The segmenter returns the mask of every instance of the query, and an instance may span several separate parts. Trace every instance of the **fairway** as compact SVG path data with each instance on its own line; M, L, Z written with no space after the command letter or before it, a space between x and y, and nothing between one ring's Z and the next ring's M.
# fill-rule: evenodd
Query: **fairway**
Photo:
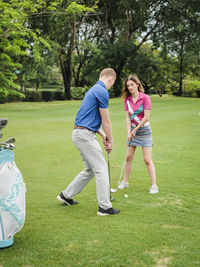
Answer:
M81 101L70 101L42 103L13 103L0 105L0 118L8 118L8 125L3 131L3 140L13 136L16 138L15 161L21 171L27 187L26 202L26 220L23 229L14 236L15 244L10 248L0 251L0 267L17 266L35 267L46 266L64 266L69 267L82 266L91 267L152 266L161 267L166 266L189 267L200 266L200 136L200 99L190 98L180 98L169 96L151 96L152 108L150 120L153 133L153 160L156 168L159 193L151 196L148 192L151 185L142 156L142 150L138 147L133 162L133 169L129 182L129 188L116 192L112 207L121 209L121 213L115 216L100 217L96 215L98 207L96 198L95 179L93 179L81 193L74 198L80 204L70 207L62 205L57 201L56 197L68 184L83 167L79 153L72 142L71 137L75 117L80 105ZM110 156L111 174L111 186L116 187L126 152L126 130L125 115L122 98L110 99L110 115L113 129L114 141L114 147ZM124 194L128 194L128 198L124 198ZM102 148L102 141L98 136Z

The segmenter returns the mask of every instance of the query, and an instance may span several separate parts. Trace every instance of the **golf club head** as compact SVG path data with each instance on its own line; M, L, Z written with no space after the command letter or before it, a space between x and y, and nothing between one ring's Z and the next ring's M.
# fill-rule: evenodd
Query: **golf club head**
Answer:
M1 142L0 144L0 148L12 150L15 148L15 145L11 143Z
M1 142L0 144L0 148L4 148L6 144L5 142Z
M110 192L111 191L113 193L117 192L118 188L114 189L116 188L111 188Z
M10 145L9 143L9 148L7 149L13 150L15 147L15 145L11 143Z
M112 201L114 201L115 198L113 196L109 199Z
M16 139L13 137L12 137L8 139L4 142L11 144L11 143L15 143Z

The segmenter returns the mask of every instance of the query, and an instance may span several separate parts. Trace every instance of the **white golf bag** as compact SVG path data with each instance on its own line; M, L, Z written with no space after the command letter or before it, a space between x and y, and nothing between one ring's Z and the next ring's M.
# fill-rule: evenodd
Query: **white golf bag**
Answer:
M14 154L12 150L4 148L0 148L0 248L5 248L13 245L14 241L13 235L20 231L24 224L25 220L25 195L26 189L21 172L17 167L14 161Z

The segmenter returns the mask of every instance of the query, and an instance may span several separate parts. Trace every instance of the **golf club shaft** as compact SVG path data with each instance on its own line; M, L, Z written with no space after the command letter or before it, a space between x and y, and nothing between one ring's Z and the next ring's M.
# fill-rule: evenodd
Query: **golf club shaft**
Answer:
M110 157L108 152L107 151L107 155L108 167L108 171L109 181L109 185L111 189L111 185L110 172ZM111 191L109 189L110 193L110 201L112 201L114 199L111 195Z
M129 141L128 146L125 157L121 171L120 178L119 176L118 186L119 186L122 176L124 169L125 164L128 152L130 145L131 141Z

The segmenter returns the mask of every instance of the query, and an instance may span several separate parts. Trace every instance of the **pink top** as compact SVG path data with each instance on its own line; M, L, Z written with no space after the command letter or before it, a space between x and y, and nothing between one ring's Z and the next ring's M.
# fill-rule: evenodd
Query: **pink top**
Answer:
M132 96L130 96L124 100L124 105L125 111L129 111L130 116L131 118L131 122L136 125L143 119L144 115L144 110L150 110L151 108L151 100L149 96L148 95L141 92L139 92L139 96L135 104L133 101Z

